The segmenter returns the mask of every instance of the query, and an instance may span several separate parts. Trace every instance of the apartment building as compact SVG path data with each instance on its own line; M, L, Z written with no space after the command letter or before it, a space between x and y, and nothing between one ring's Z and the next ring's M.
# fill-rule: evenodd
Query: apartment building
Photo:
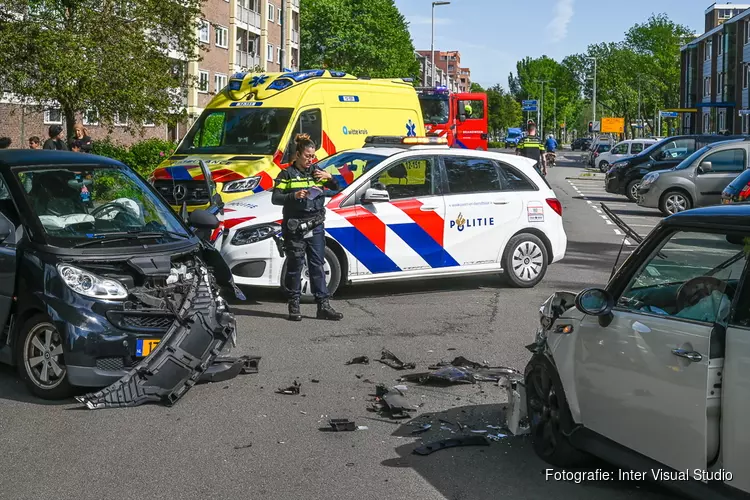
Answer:
M750 132L750 112L748 86L750 67L750 4L725 4L712 4L705 12L706 32L681 47L681 74L680 107L690 111L682 112L681 123L683 133L726 133L737 134Z
M195 78L197 84L187 89L173 89L183 96L182 104L188 115L187 123L168 125L145 124L142 134L134 136L127 131L128 117L116 117L113 129L99 123L93 112L77 117L87 128L93 139L102 139L108 136L115 142L127 144L147 138L179 140L187 132L188 124L198 117L213 96L225 86L233 72L258 70L270 72L299 69L300 45L300 0L205 0L198 33L201 61L188 63L185 58L175 53L170 55L175 61L175 71L182 71ZM10 137L13 142L11 147L27 147L28 136L35 135L45 139L50 125L57 124L65 126L61 111L53 107L40 112L36 107L22 105L20 101L4 93L0 98L0 136Z
M445 72L448 78L456 83L456 91L461 92L468 92L471 86L470 73L470 69L461 67L461 56L459 51L435 51L435 66ZM427 50L416 51L420 56L425 57L429 60L431 56L431 51Z
M454 80L448 77L447 73L435 65L435 81L433 84L433 66L429 56L425 56L418 52L414 53L420 65L420 81L419 85L426 87L435 87L442 86L447 88L453 92L458 92L458 83Z

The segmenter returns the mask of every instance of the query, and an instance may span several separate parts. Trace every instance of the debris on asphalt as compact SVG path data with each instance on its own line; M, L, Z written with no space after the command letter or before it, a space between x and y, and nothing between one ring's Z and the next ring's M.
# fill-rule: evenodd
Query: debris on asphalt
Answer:
M236 450L245 449L252 447L252 443L247 443L249 444L234 446L235 451Z
M416 382L420 384L436 384L440 385L461 384L472 384L476 383L476 379L471 369L451 366L445 366L437 369L431 372L416 373L403 376L400 380L407 381Z
M408 387L405 385L398 385L394 386L394 390L395 389L402 392L408 390Z
M490 444L487 438L483 436L462 436L455 438L451 438L435 442L429 443L414 449L413 453L420 455L428 455L436 451L449 448L467 446L489 446Z
M416 364L412 362L408 362L406 363L402 361L390 351L386 349L382 349L381 357L378 361L397 370L410 370L416 368Z
M356 357L349 361L345 363L346 365L359 364L369 364L369 357L365 356L358 356L360 357Z
M376 394L375 403L371 410L376 411L389 412L392 419L396 419L409 418L409 412L415 412L416 408L408 404L407 400L403 393L395 388L389 389L383 384L376 385Z
M320 380L316 379L311 379L311 381L310 379L311 383L320 383Z
M508 437L506 436L508 435L499 433L497 434L487 434L487 438L493 441L499 441L503 438Z
M433 425L429 424L421 424L420 427L411 432L411 434L420 434L425 432L431 429Z
M278 394L295 395L300 394L301 388L301 384L295 380L292 386L290 386L284 389L279 388L275 392Z
M246 355L238 357L216 357L211 364L199 377L198 383L212 383L223 382L235 378L241 374L257 374L259 371L259 366L260 356L253 356Z
M357 430L359 431L360 430L367 430L370 428L367 426L357 426Z
M356 427L355 423L347 419L330 419L329 424L333 430L337 432L346 431L355 431Z
M434 365L427 367L432 370L438 369L442 367L450 366L459 367L467 367L476 369L485 368L489 368L489 366L487 365L471 361L466 358L462 356L457 356L454 360L450 362L442 361Z
M355 374L355 377L358 379L362 379L363 375L361 374Z

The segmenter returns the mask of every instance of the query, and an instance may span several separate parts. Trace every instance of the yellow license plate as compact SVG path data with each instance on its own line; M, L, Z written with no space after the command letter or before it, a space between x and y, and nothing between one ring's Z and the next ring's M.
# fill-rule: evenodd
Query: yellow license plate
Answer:
M157 347L161 339L138 339L136 345L136 357L145 357L150 355L153 350Z

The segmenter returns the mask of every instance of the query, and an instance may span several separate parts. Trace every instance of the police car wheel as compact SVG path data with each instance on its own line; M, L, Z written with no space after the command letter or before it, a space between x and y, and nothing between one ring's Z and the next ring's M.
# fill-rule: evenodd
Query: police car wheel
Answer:
M328 290L330 296L333 296L339 287L341 279L341 263L333 250L326 246L324 258L325 258L324 270L326 277L326 282ZM304 303L314 303L314 296L312 292L312 284L309 275L309 269L306 262L302 270L301 283L301 295L300 300ZM281 287L286 296L287 291L284 284L284 277L286 274L287 265L285 260L281 274Z
M533 287L542 280L546 272L548 264L548 258L547 251L542 241L536 235L525 233L514 236L506 247L502 263L506 279L512 286L522 288L529 288Z

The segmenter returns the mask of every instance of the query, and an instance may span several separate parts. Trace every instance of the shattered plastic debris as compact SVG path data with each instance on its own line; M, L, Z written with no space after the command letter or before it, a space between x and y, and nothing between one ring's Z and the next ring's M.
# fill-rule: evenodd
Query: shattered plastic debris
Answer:
M402 361L391 352L386 349L382 349L381 357L378 361L397 370L410 370L416 368L415 363L409 362L406 363Z
M347 419L330 419L329 424L333 430L337 432L346 431L353 431L357 428L354 422Z
M366 356L358 356L360 357L356 357L349 361L345 363L346 365L359 364L369 364L369 358Z
M421 455L428 455L436 451L448 448L464 446L489 446L490 444L486 437L482 436L460 436L462 437L451 438L427 444L419 447L413 450L413 453Z
M394 390L395 389L402 392L408 390L408 387L405 385L398 385L394 386Z
M376 396L375 403L373 407L373 411L388 411L393 419L409 418L409 412L417 411L415 407L409 405L403 393L394 388L390 390L380 383L376 388Z
M466 358L462 356L457 356L453 361L449 362L442 361L434 365L427 367L432 370L447 366L466 367L477 369L482 368L488 368L490 366L471 361Z
M508 437L506 436L508 435L499 433L497 434L487 434L486 437L491 440L494 441L499 441L503 438Z
M466 368L447 366L438 369L432 372L426 372L422 373L410 374L401 377L401 381L410 381L422 384L432 383L439 384L450 384L467 383L472 384L477 382L474 375L470 369Z
M433 425L429 424L422 424L419 428L414 430L411 434L420 434L425 432L431 429Z
M280 388L275 391L277 394L281 394L292 395L300 394L301 388L301 384L295 380L292 386L290 386L284 389Z

